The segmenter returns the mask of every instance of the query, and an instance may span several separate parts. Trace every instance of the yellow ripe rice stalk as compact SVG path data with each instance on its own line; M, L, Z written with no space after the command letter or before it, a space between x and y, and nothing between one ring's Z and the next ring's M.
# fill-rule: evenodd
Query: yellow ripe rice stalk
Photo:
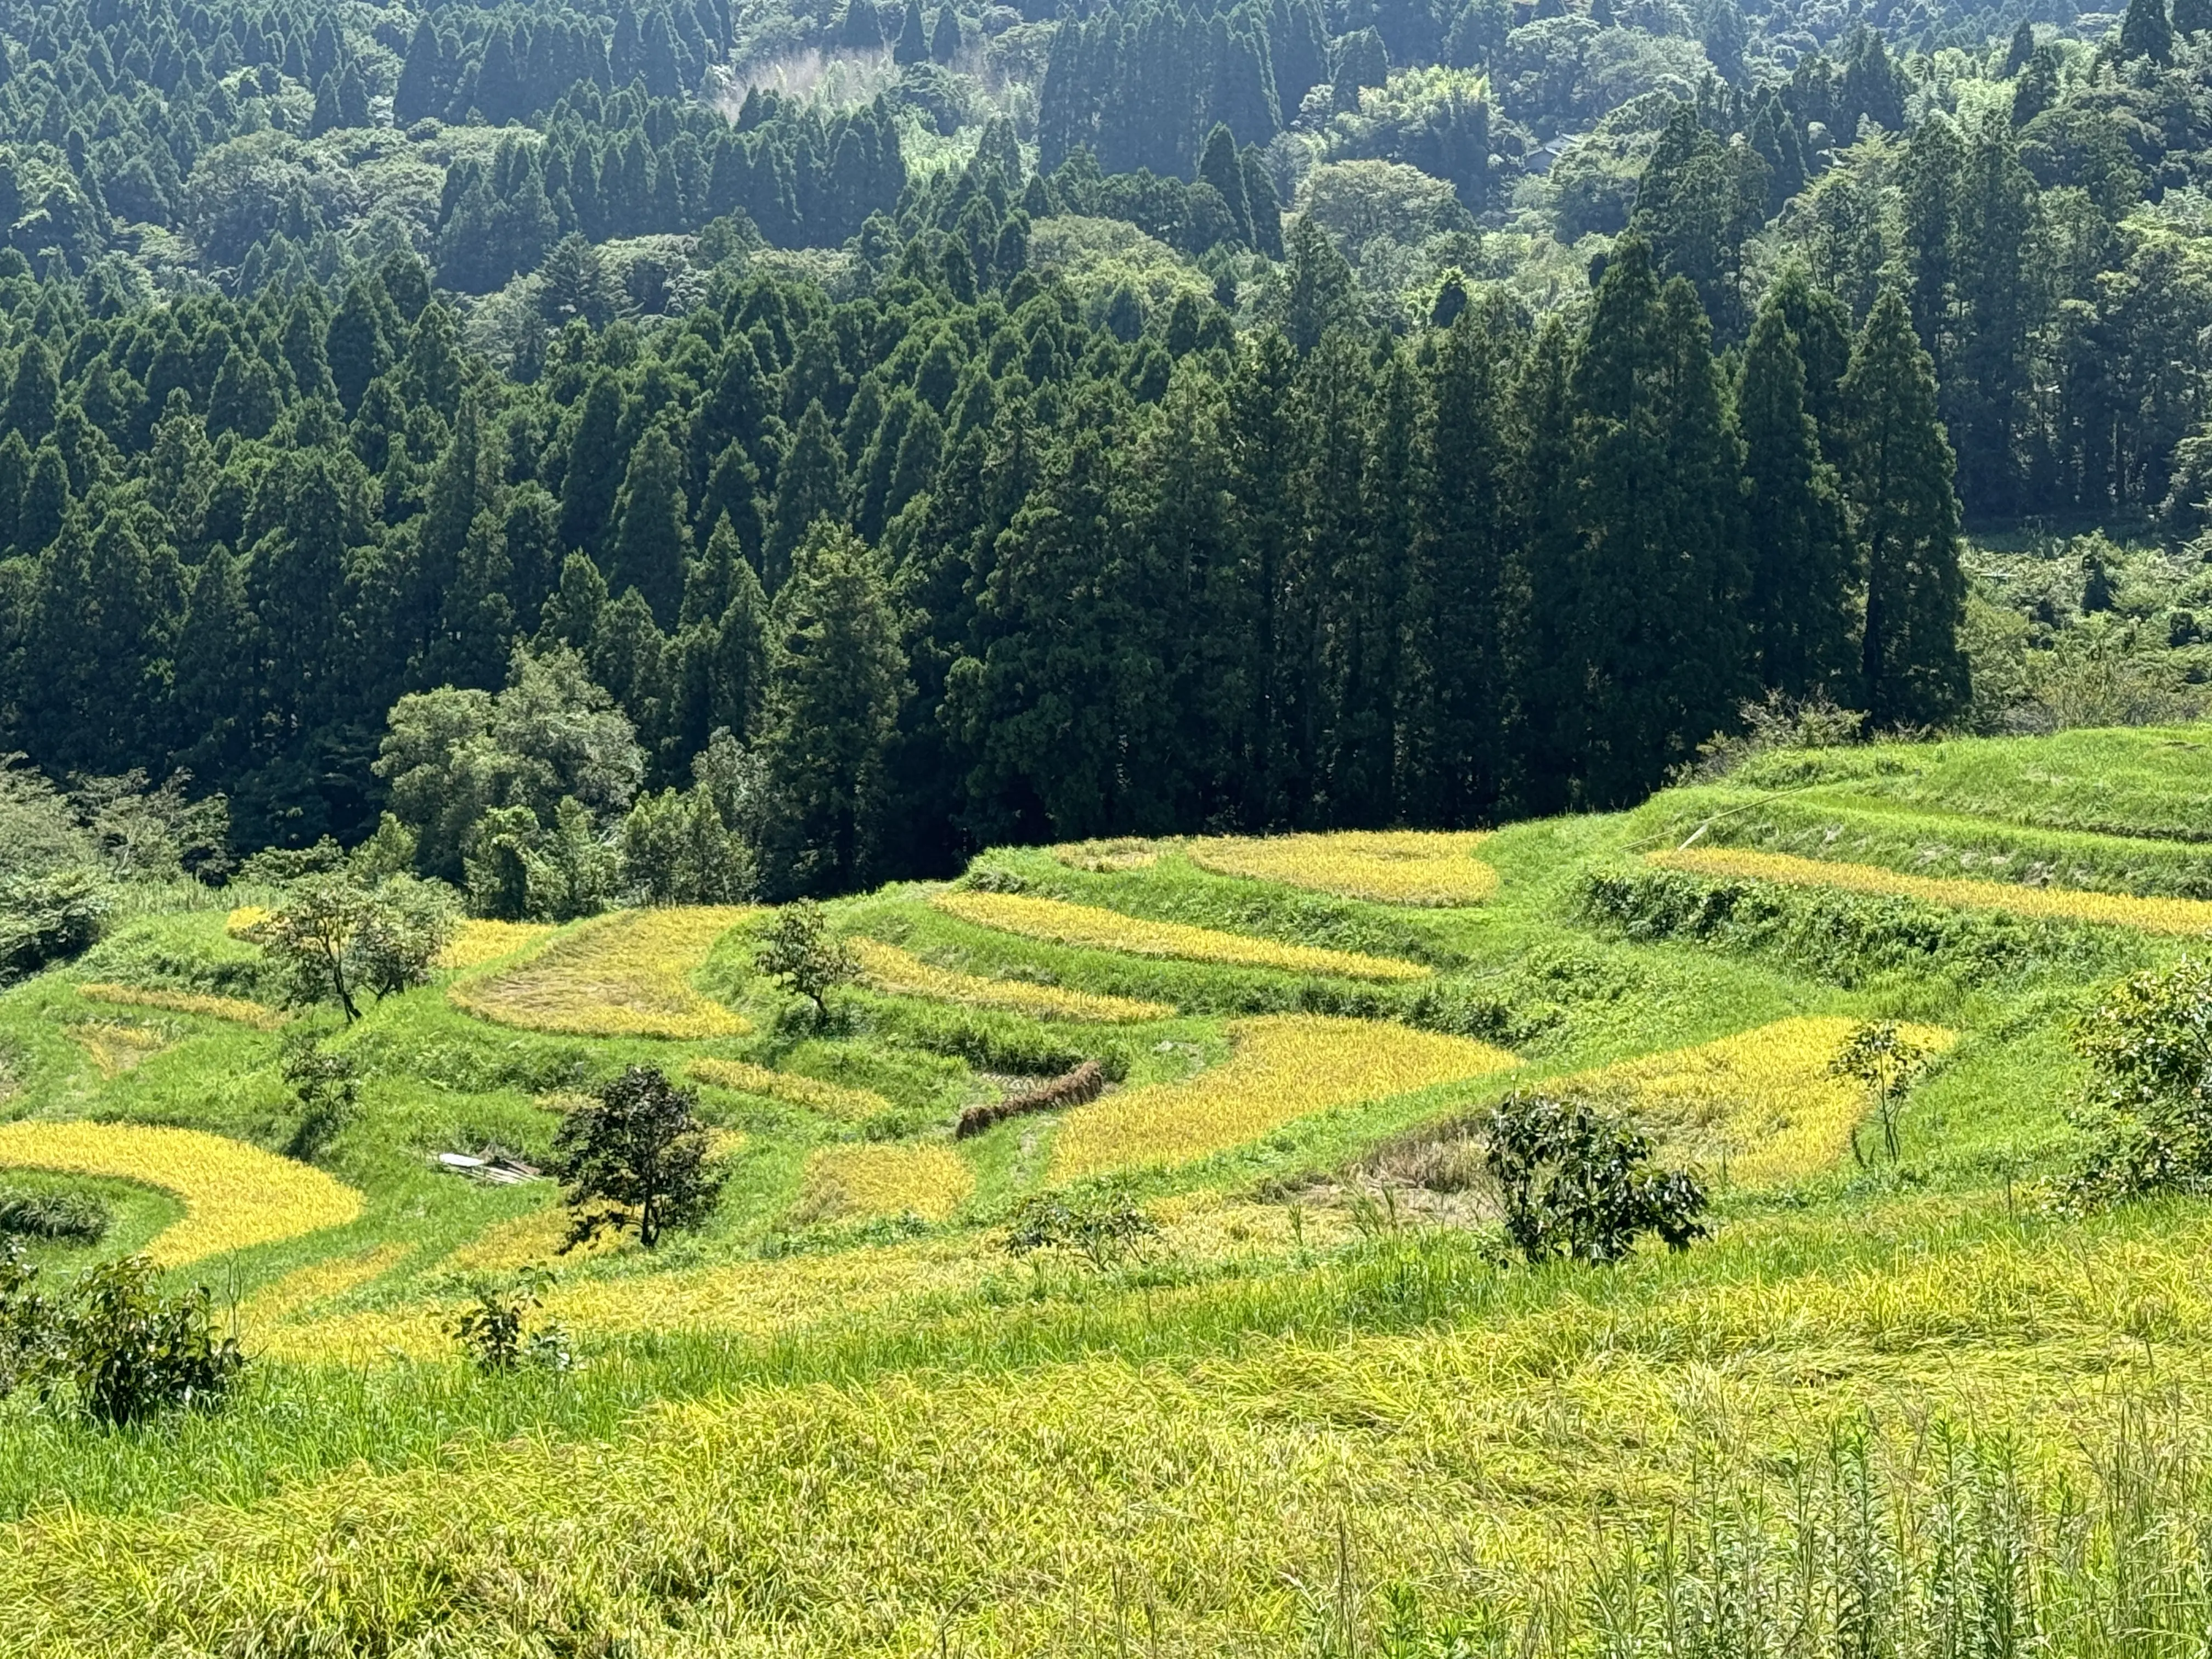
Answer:
M949 1217L973 1193L974 1175L965 1162L948 1146L864 1143L823 1147L810 1156L793 1217L807 1220L861 1219L909 1214L938 1222Z
M984 977L931 964L899 948L863 937L852 940L865 979L874 988L885 993L1020 1012L1037 1018L1091 1023L1134 1023L1172 1018L1177 1010L1165 1003L1091 993L1015 980Z
M1912 876L1877 866L1805 859L1791 855L1729 848L1697 848L1647 854L1653 864L1691 872L1906 897L1950 907L1997 909L2034 919L2118 926L2159 934L2192 935L2212 933L2212 901L2172 897L2146 897L1961 878Z
M183 1127L80 1121L22 1121L0 1126L0 1164L128 1180L170 1191L185 1203L186 1217L155 1237L147 1251L161 1266L170 1267L350 1223L362 1213L362 1194L319 1170L228 1138Z
M1791 1018L1698 1046L1642 1056L1571 1077L1560 1085L1565 1091L1625 1095L1638 1115L1681 1155L1747 1184L1785 1180L1824 1170L1842 1156L1869 1106L1865 1091L1853 1079L1831 1075L1829 1066L1860 1022L1843 1016ZM1942 1027L1904 1024L1899 1034L1923 1048L1941 1053L1954 1045L1956 1034Z
M284 1012L248 1000L216 995L98 981L79 985L79 994L89 1000L119 1006L148 1007L167 1012L204 1016L266 1030L277 1030L287 1021Z
M250 1331L258 1331L298 1316L372 1280L404 1260L410 1252L407 1245L390 1242L362 1251L333 1257L300 1267L253 1292L239 1305L240 1322Z
M601 1231L589 1242L567 1249L571 1219L566 1206L557 1204L495 1224L450 1255L442 1265L465 1272L497 1272L612 1254L635 1242L630 1234Z
M1471 856L1482 832L1401 830L1287 835L1264 838L1231 837L1194 839L1183 848L1190 860L1209 872L1383 903L1436 907L1473 905L1493 896L1498 884L1495 869Z
M695 991L688 981L723 934L757 913L747 907L670 907L622 911L595 919L551 941L527 961L486 976L462 978L447 994L454 1005L480 1018L526 1029L590 1036L646 1036L684 1040L741 1035L750 1028L741 1017Z
M74 1024L65 1028L69 1035L91 1058L103 1079L112 1079L135 1068L166 1044L166 1036L154 1028L118 1021L95 1021Z
M1054 859L1069 867L1093 873L1111 873L1147 868L1156 864L1160 855L1160 843L1139 838L1122 837L1058 845L1051 848Z
M1516 1055L1480 1042L1383 1022L1286 1014L1245 1019L1230 1026L1234 1050L1226 1062L1186 1081L1129 1089L1068 1113L1053 1147L1052 1176L1057 1181L1146 1164L1181 1163L1240 1145L1301 1116L1495 1073L1519 1064Z
M842 1119L859 1121L893 1109L891 1101L873 1091L836 1085L746 1062L711 1058L693 1061L689 1069L693 1079L711 1085L800 1105Z
M246 905L234 908L226 917L225 932L234 938L245 939L270 915L270 912L265 906Z
M1059 944L1140 955L1382 981L1410 980L1428 976L1429 969L1408 961L1291 944L1182 924L1133 917L1115 911L1039 896L955 890L938 893L931 901L947 914L976 925Z
M975 1236L957 1234L898 1244L662 1272L617 1272L565 1277L545 1291L540 1313L574 1329L614 1334L694 1328L763 1337L818 1322L864 1315L915 1296L969 1290L1006 1265L1003 1254L982 1247ZM426 1302L291 1324L276 1334L271 1352L299 1359L364 1363L400 1353L424 1358L449 1356L454 1350L443 1326L454 1310L450 1304ZM622 1259L642 1267L642 1252Z
M472 919L463 921L452 940L436 957L435 967L449 970L477 967L522 949L547 937L554 931L550 924L514 922L484 919Z

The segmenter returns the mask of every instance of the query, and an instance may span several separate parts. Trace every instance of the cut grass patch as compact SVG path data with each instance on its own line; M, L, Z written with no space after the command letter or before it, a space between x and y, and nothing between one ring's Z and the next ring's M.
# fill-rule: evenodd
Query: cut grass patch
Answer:
M1406 960L1296 945L1175 922L1133 917L1120 912L1033 896L950 890L934 896L932 902L945 913L978 926L1060 944L1152 957L1260 967L1376 981L1403 981L1427 977L1428 968Z
M1305 1115L1486 1076L1519 1064L1516 1055L1484 1043L1382 1022L1287 1014L1243 1020L1229 1028L1235 1046L1227 1061L1186 1081L1131 1089L1068 1113L1054 1142L1051 1170L1054 1179L1066 1179L1151 1164L1182 1163L1242 1144Z
M185 1205L186 1218L157 1236L147 1251L159 1265L171 1267L351 1223L362 1213L362 1195L321 1171L228 1138L184 1128L86 1121L23 1121L0 1126L0 1164L125 1179L168 1190Z
M1498 884L1496 871L1471 855L1483 832L1398 830L1287 835L1264 838L1231 837L1194 839L1182 848L1193 863L1209 872L1382 903L1449 908L1477 903L1493 896Z
M757 913L745 907L673 907L623 911L592 920L550 943L528 961L495 974L458 981L447 994L454 1005L480 1018L521 1029L592 1036L640 1036L690 1041L744 1034L750 1027L742 1017L698 993L688 981L724 933Z
M1651 864L1693 873L1898 896L1954 908L1996 909L2033 919L2115 926L2149 933L2185 936L2212 933L2212 901L2091 892L1969 879L1913 876L1873 866L1838 863L1741 848L1695 848L1647 854Z
M1173 1018L1177 1011L1167 1003L1085 992L1014 979L992 978L936 966L895 946L858 935L851 940L866 983L883 993L1024 1012L1037 1018L1087 1023L1138 1023Z
M92 1021L71 1024L65 1027L69 1036L90 1057L102 1080L110 1080L137 1066L167 1043L167 1036L152 1027L120 1021Z

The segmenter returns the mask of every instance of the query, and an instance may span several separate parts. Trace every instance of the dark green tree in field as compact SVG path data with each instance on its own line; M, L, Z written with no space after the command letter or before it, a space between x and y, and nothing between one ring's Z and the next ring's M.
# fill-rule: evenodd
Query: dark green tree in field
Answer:
M1850 426L1845 483L1856 533L1867 562L1860 661L1861 696L1876 726L1941 724L1965 706L1970 693L1968 665L1957 637L1964 612L1966 583L1960 561L1960 508L1952 484L1953 459L1938 413L1932 365L1914 336L1904 301L1893 289L1884 289L1862 332L1843 388Z
M802 417L778 477L772 516L763 556L763 581L769 592L775 593L791 573L797 551L820 520L842 518L845 491L845 459L826 412L818 402L811 402Z
M824 522L801 544L790 578L775 597L770 612L769 679L763 744L775 818L769 849L770 879L781 890L834 892L860 884L884 856L889 801L886 760L908 683L888 583L876 555L841 526Z
M1782 305L1771 301L1762 307L1744 352L1736 394L1737 419L1744 448L1746 535L1750 562L1747 617L1761 684L1799 698L1823 691L1848 700L1854 664L1849 615L1857 562L1835 472L1822 457L1818 426L1807 408L1805 369Z
M634 586L643 597L659 621L666 625L677 620L691 545L683 483L681 458L663 425L651 427L631 453L624 483L616 507L617 527L608 562L609 584L617 592Z
M556 1134L552 1169L562 1182L570 1215L570 1244L586 1243L603 1232L634 1229L645 1249L655 1248L665 1230L696 1227L711 1216L724 1179L713 1166L708 1128L696 1116L695 1096L650 1066L632 1066L564 1117Z

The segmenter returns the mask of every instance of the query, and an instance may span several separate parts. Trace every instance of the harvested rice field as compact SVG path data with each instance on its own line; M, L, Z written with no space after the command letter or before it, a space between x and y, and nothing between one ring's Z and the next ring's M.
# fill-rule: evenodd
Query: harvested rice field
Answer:
M1106 840L985 851L962 877L825 901L852 974L813 1000L757 966L767 908L622 908L563 926L471 920L424 983L337 1012L289 1001L234 913L129 914L83 963L0 988L0 1218L105 1206L104 1237L20 1241L41 1287L142 1250L170 1290L203 1284L247 1364L218 1403L108 1429L0 1378L0 1656L705 1655L1656 1659L2180 1656L2212 1625L2203 1541L2212 1535L2212 1198L2186 1187L2110 1199L2095 1182L2115 1032L2179 986L2159 1063L2212 1073L2211 898L2194 891L2205 763L2167 732L1765 754L1631 811L1460 830ZM558 1134L639 1066L673 1085L702 1158L698 1199L647 1247L633 1224L574 1248ZM1699 1192L1698 1231L1528 1251L1508 1227L1516 1192L1579 1215L1561 1152L1514 1188L1507 1126L1573 1109L1631 1136L1605 1155ZM504 1360L465 1343L489 1310L513 1322ZM304 1087L342 1076L345 1103L317 1117Z

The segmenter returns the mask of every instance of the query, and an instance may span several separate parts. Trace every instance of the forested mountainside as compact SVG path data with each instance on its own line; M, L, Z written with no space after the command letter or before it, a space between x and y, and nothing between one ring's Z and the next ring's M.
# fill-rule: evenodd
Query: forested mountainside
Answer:
M750 846L770 891L825 890L947 868L987 842L1212 829L1465 823L1638 799L1761 694L1832 702L1881 729L1998 720L2025 659L2113 597L2102 553L2059 605L1971 592L1960 532L2046 514L2188 546L2212 490L2203 398L2212 311L2212 46L2203 0L2136 0L2124 16L1825 4L1322 4L836 7L98 4L0 4L0 302L8 315L0 475L0 742L55 781L145 775L229 802L232 850L362 839L392 811L425 872L463 879L474 848L584 846L682 790ZM2201 593L2171 564L2153 616L2106 650L2189 651Z

